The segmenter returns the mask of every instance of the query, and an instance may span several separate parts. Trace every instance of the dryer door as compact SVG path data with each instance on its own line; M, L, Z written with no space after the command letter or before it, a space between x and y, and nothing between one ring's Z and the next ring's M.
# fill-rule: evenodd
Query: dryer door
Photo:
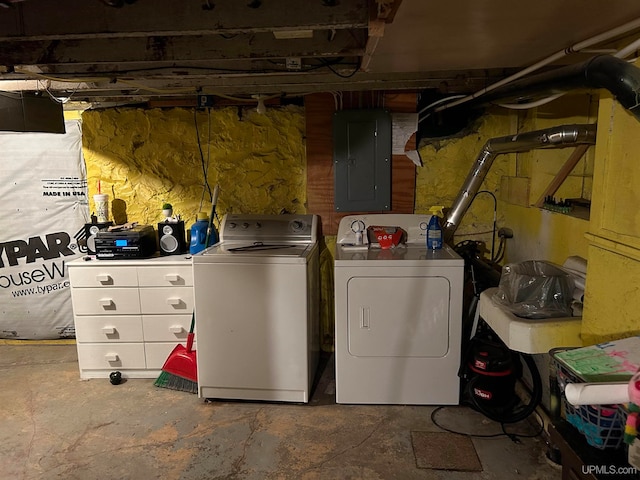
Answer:
M449 351L450 298L451 286L449 281L446 277L434 276L430 277L354 277L349 280L347 290L348 316L348 348L350 355L368 357L444 357Z

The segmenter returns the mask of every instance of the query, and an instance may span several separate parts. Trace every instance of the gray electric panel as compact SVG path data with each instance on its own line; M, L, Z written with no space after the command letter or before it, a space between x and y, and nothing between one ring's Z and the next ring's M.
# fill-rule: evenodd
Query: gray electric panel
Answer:
M333 121L334 162L334 196L335 210L341 212L353 212L382 211L391 209L391 165L392 123L390 113L383 109L362 109L360 110L346 110L335 113Z

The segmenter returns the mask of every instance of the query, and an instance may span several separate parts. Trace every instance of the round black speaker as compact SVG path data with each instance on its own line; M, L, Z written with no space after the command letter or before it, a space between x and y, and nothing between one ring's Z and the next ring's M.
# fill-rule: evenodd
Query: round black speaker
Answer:
M183 220L178 222L164 222L158 224L158 232L159 246L161 255L171 255L185 253L186 248L184 224Z
M85 224L84 228L85 232L85 241L87 253L92 255L96 253L95 244L95 237L101 230L105 230L114 223L111 220L107 222L97 223L91 223Z

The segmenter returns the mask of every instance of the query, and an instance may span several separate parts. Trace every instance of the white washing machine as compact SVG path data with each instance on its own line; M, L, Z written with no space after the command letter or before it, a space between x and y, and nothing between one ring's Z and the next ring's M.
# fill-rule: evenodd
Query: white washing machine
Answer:
M226 215L221 222L219 243L193 256L194 288L197 351L198 389L200 398L258 400L308 403L319 357L319 248L317 242L317 215Z
M337 238L335 262L335 325L336 403L373 404L414 404L435 405L458 404L460 383L457 373L460 365L461 345L464 260L448 246L433 251L426 248L426 227L431 215L395 214L349 215L341 220ZM375 241L369 244L366 231L369 226L401 227L406 233L406 244L383 250Z

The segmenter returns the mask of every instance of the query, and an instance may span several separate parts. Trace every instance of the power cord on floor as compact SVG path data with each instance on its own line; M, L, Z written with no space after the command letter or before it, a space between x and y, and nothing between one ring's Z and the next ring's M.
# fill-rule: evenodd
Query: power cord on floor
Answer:
M515 443L521 443L520 438L534 438L540 436L544 430L544 423L542 417L537 412L533 412L536 416L540 427L538 431L533 434L522 434L507 432L505 428L505 423L499 421L502 432L493 434L476 434L465 432L456 431L448 428L440 424L436 419L437 413L447 407L441 406L434 409L431 414L431 421L439 428L447 432L455 434L462 435L473 438L494 438L504 436L508 437Z

